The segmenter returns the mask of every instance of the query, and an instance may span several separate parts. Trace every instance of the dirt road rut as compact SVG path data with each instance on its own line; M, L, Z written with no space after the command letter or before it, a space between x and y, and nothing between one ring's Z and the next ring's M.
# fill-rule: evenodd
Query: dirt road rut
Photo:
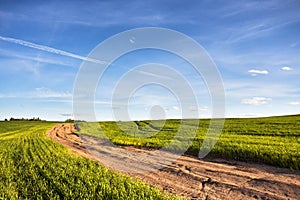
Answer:
M147 183L156 186L162 190L171 193L175 193L190 199L300 199L300 172L291 172L290 170L259 164L252 164L234 161L229 161L221 159L207 160L201 160L194 157L186 156L181 156L178 160L163 168L152 172L138 174L134 173L126 173L129 175L142 180ZM69 148L76 153L91 159L95 159L94 154L98 151L104 152L106 156L99 160L105 165L104 160L113 163L119 164L120 162L131 167L129 163L135 163L134 158L127 157L124 160L124 153L120 154L113 152L105 145L98 145L102 142L99 138L88 136L79 136L75 134L76 130L74 126L70 124L62 124L54 127L46 134L55 141L60 143ZM132 147L121 147L127 151L133 151L143 153L148 153L148 149L139 149ZM91 152L92 148L95 152Z

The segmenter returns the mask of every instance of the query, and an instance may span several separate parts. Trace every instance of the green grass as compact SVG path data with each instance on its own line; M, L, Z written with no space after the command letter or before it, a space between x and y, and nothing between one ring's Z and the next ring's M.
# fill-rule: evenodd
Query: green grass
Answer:
M174 198L161 193L158 189L126 176L110 171L97 162L75 155L66 148L46 137L45 132L58 123L46 122L19 122L0 122L0 199L163 199ZM224 127L219 139L209 156L266 163L277 166L300 170L300 116L286 116L280 117L245 119L226 119ZM180 120L167 120L165 124L161 121L118 122L99 122L100 127L93 127L92 134L101 137L108 136L116 145L132 145L142 147L150 147L159 148L164 146L174 139L182 142L185 137L174 137L180 125ZM209 125L209 120L187 120L182 128L187 138L192 129L197 127L197 134L188 150L189 154L197 155ZM171 147L175 149L181 149L179 141L177 145ZM85 127L81 127L81 133L84 133Z
M226 119L223 130L217 143L208 156L246 161L251 161L269 164L276 166L289 168L296 170L300 170L300 115L296 116L288 116L264 118L234 119ZM117 122L100 122L99 125L90 127L84 127L84 122L80 127L83 129L79 132L83 134L87 133L99 137L108 137L115 145L131 145L139 147L148 147L161 148L168 144L175 136L177 131L180 126L180 120L167 120L164 125L162 121ZM179 141L172 146L173 150L181 150L180 140L190 139L189 133L199 125L197 132L192 144L187 152L188 154L197 155L208 130L210 120L205 119L201 120L184 120L183 133L187 135L174 138Z
M0 199L165 199L174 198L161 193L158 189L126 176L111 171L102 166L97 162L75 155L66 148L46 137L45 132L58 123L44 122L0 122Z

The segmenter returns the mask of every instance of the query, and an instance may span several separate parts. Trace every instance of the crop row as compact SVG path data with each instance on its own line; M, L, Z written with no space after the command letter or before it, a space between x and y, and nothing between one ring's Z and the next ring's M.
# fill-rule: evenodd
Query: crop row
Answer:
M61 145L53 141L45 136L45 131L55 125L54 123L44 122L0 122L0 199L129 199L163 199L174 198L161 193L158 189L147 185L142 182L109 170L102 166L97 162L77 156Z

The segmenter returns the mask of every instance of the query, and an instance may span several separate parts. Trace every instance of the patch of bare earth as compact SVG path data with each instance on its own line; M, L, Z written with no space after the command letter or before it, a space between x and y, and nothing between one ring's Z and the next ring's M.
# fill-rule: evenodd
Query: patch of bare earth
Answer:
M287 169L280 168L259 164L251 164L243 162L229 161L221 159L215 159L207 161L188 156L182 156L178 159L169 165L155 171L146 173L126 173L131 176L140 179L149 184L156 186L162 190L171 193L175 193L180 196L183 196L189 199L300 199L300 175L299 171L293 172ZM127 165L129 168L136 167L134 158L128 157L124 153L120 153L110 150L101 139L90 136L86 136L80 137L74 133L76 130L74 126L70 124L62 124L54 127L46 134L55 141L60 143L69 148L76 153L93 160L95 152L100 151L104 153L100 160L104 165L107 160L112 163ZM143 149L139 149L132 147L121 147L127 151L132 151L140 153L148 153L152 150Z

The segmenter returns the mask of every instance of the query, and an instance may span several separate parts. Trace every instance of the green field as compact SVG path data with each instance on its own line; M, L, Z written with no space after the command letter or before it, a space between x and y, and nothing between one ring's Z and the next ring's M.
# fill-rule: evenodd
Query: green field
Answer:
M118 199L161 199L174 198L162 193L156 188L148 186L142 182L109 170L97 162L76 155L66 148L46 137L45 132L59 122L47 122L12 121L8 122L0 122L0 199ZM286 116L280 117L245 119L226 119L224 127L219 140L209 155L211 157L225 158L267 163L277 166L300 170L300 116ZM161 121L117 122L100 122L100 126L93 130L93 134L101 138L105 133L116 145L132 145L140 147L150 147L159 148L169 143L176 133L180 124L180 120L167 120L165 124ZM189 131L197 126L197 133L187 153L197 155L209 125L210 120L186 120L183 129L189 137ZM180 143L184 138L175 137L179 144L171 146L176 150L181 148ZM120 127L130 133L129 135L123 132ZM84 127L81 127L80 133L84 133Z
M234 119L226 119L223 130L217 143L208 156L213 157L224 158L245 161L264 163L296 170L300 170L300 115L296 116L289 116L262 118ZM92 126L93 130L84 126L84 123L79 125L81 129L80 133L84 134L86 133L100 137L108 137L115 145L131 145L139 147L152 147L159 148L163 147L173 139L180 125L180 120L167 120L163 126L163 121L110 122L100 122L100 126ZM199 120L185 120L182 129L186 134L186 138L182 137L177 137L178 142L170 147L174 150L181 150L180 142L189 137L189 132L199 125L197 132L192 144L187 152L188 154L197 155L207 132L209 126L210 120L206 119Z
M131 178L111 171L102 166L97 162L89 160L71 153L68 149L46 137L45 132L58 123L42 122L25 122L20 121L16 122L0 122L0 199L164 199L173 198L161 193L158 189L147 185L140 181L134 180Z

